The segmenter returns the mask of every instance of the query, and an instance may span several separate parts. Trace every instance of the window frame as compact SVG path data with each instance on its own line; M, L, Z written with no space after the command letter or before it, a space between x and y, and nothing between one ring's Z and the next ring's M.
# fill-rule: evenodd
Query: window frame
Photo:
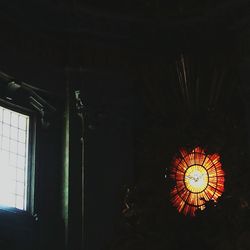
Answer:
M37 116L35 112L28 108L27 108L23 105L18 104L11 102L11 101L0 98L0 106L18 113L29 116L28 145L28 149L27 172L27 178L26 183L27 181L26 202L26 209L22 210L14 207L4 206L0 206L0 210L6 210L12 212L29 213L27 214L35 215L35 191L36 173L35 175L36 169L36 136Z

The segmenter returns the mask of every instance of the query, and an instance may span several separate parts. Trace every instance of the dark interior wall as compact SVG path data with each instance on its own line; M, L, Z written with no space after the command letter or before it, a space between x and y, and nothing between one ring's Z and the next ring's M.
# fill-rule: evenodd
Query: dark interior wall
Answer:
M86 249L104 249L108 245L115 234L115 230L120 217L123 186L132 184L134 180L134 157L135 153L134 140L134 118L136 114L135 101L133 94L134 89L133 82L120 72L114 72L110 71L102 72L95 72L79 73L71 79L72 91L79 89L83 98L84 105L86 105L85 130L85 224ZM76 118L75 123L79 127L80 120ZM78 133L78 140L80 135Z

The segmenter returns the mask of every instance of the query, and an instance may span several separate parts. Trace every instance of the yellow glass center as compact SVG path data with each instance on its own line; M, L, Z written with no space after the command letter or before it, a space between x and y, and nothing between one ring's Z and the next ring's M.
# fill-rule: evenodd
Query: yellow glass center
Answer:
M207 187L208 181L208 176L207 172L205 168L199 165L193 165L186 170L184 178L185 184L188 190L192 192L197 193L201 192Z

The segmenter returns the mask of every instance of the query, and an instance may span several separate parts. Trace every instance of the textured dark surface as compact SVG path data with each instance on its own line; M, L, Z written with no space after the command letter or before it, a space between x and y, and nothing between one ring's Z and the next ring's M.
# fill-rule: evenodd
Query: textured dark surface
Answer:
M36 233L41 249L62 247L62 221L58 212L60 208L61 148L62 120L67 80L72 94L74 90L79 89L87 106L86 133L86 250L113 249L182 249L187 246L194 247L190 240L194 235L205 249L247 249L249 229L249 139L249 101L250 93L249 80L250 58L250 1L141 1L34 1L2 0L0 4L0 69L20 80L50 91L51 95L42 95L60 111L53 117L51 127L45 131L39 130L38 187L37 207L40 214L39 229ZM216 210L210 209L196 220L185 219L177 214L168 201L169 185L164 178L165 169L180 145L191 147L196 144L201 144L209 150L221 153L227 176L225 198ZM72 162L74 181L71 188L79 189L79 135L79 118L71 114L72 129L70 133L74 143L71 149L77 157ZM182 53L185 58L189 82L184 93L177 77L176 63ZM79 213L79 190L72 197L72 213L76 212L71 232L75 241L74 250L78 248L79 240L77 217ZM131 186L132 204L126 213L122 215L125 186ZM187 90L190 95L190 103L185 96ZM185 236L179 240L180 233Z

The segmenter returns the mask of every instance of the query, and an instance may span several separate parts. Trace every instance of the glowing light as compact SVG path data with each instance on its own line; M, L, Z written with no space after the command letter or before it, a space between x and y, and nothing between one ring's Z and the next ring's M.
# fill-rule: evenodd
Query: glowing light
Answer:
M22 210L26 210L27 204L27 194L28 162L29 155L28 151L29 131L29 116L10 110L0 106L0 207L12 207L17 208Z
M217 203L217 200L222 194L224 190L224 171L222 170L222 166L220 162L220 156L216 154L209 155L205 154L204 150L198 147L193 150L190 153L183 149L180 150L180 157L174 158L172 164L171 174L171 178L175 181L175 185L171 191L171 200L172 204L176 207L178 211L186 215L189 214L193 217L198 209L202 210L205 209L205 202L211 200Z
M208 183L208 175L206 170L202 166L196 165L192 165L194 166L189 167L186 172L184 177L184 181L186 186L189 191L198 193L201 192L207 187Z

